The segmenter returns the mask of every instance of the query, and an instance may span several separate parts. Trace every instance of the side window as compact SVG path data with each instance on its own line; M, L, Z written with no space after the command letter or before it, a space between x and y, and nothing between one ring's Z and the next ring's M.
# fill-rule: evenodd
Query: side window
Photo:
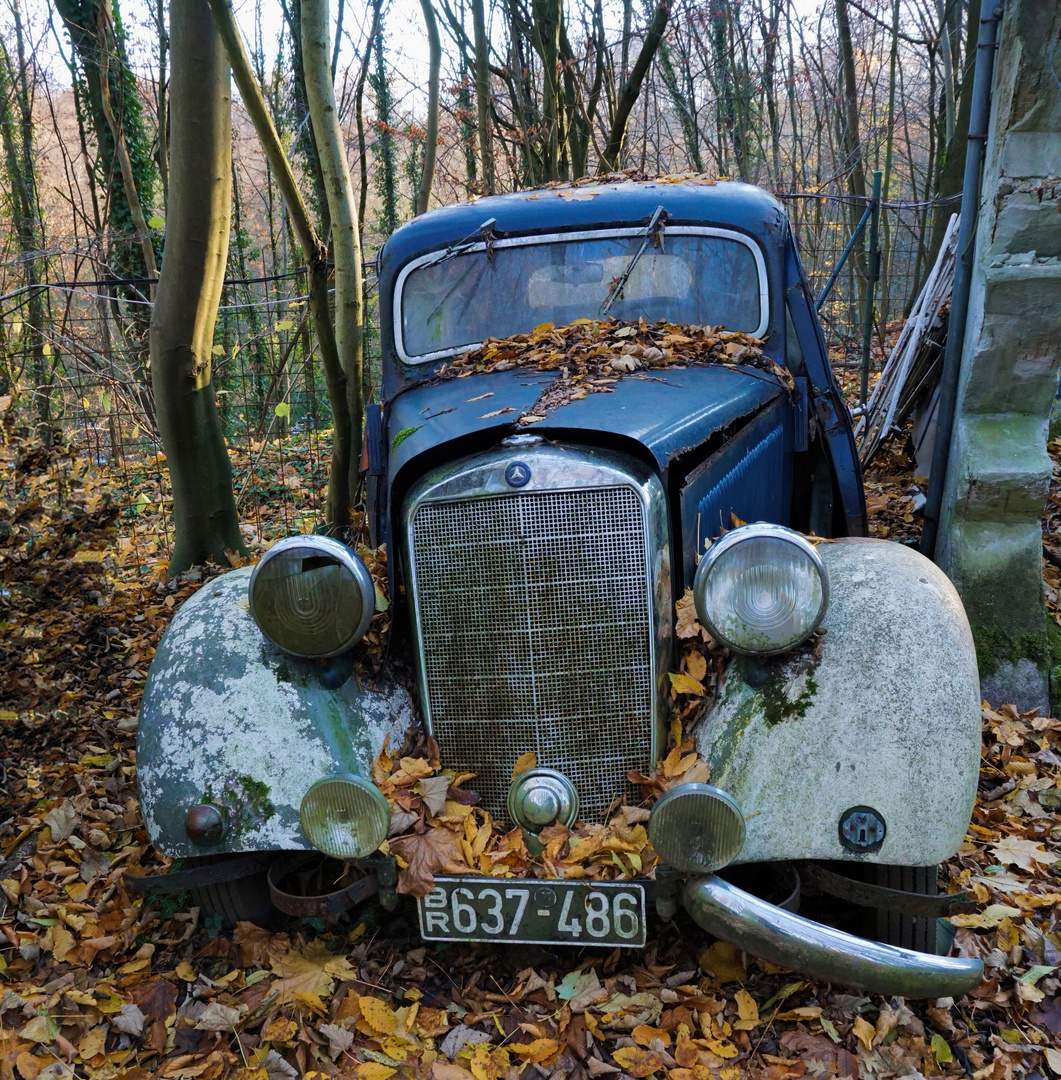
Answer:
M792 318L790 305L786 299L786 364L793 376L803 374L805 370L805 362L798 336Z

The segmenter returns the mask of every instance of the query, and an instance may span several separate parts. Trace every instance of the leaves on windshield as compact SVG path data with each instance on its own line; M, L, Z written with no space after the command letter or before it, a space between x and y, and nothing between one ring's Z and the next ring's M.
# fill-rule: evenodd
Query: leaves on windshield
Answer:
M594 393L611 392L619 379L650 370L683 368L694 365L750 366L771 374L790 389L795 385L789 372L762 352L763 341L747 333L725 331L722 327L636 322L577 320L565 326L543 323L531 332L502 340L492 338L440 370L439 377L445 379L524 368L558 372L560 376L545 388L537 401L516 420L525 427L541 421L553 410Z

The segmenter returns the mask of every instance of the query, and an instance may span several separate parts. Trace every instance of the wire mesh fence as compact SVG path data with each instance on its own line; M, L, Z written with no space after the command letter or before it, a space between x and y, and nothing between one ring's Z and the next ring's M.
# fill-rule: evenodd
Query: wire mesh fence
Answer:
M874 335L882 344L890 326L902 321L917 295L931 266L934 237L941 236L951 214L959 211L960 195L946 199L927 202L881 202L879 227L880 275L875 292ZM797 237L803 264L815 296L820 294L842 255L869 200L852 197L802 193L781 194ZM849 255L819 312L834 368L858 364L864 325L865 286L869 264L868 242L864 236Z
M23 422L61 448L58 483L76 483L86 468L106 472L112 504L118 507L120 543L124 556L147 567L159 550L172 544L171 495L149 389L148 329L151 283L101 279L49 283L48 316L39 328L26 326L26 293L20 289L0 299L0 344L10 382L17 380L22 390ZM304 273L294 272L226 281L215 331L213 386L229 451L241 525L247 542L256 547L290 533L307 531L323 519L331 434L326 386L309 321ZM881 203L881 270L875 301L876 363L889 325L901 320L926 274L934 227L957 209L951 203ZM804 265L815 295L823 288L852 236L866 200L801 193L782 195L797 236ZM855 244L820 311L833 364L840 369L858 364L863 336L866 274L870 261L863 238ZM373 386L379 386L379 337L374 324L369 330L368 359ZM368 315L375 325L378 308L372 280ZM0 476L0 489L13 480Z

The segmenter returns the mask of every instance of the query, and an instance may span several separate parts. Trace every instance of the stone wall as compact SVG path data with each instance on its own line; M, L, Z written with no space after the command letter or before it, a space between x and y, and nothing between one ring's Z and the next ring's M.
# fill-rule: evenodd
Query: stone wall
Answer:
M1048 667L1042 590L1040 521L1052 467L1046 451L1048 420L1057 389L1061 349L1061 52L1061 0L1008 0L1000 30L970 305L937 559L957 586L978 636L987 672L985 696L1027 707L1046 704ZM984 0L985 15L992 0Z

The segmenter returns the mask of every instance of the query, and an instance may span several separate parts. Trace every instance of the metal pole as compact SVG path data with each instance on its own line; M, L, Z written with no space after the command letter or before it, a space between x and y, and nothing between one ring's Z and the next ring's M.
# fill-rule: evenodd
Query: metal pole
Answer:
M830 276L815 302L815 310L819 313L849 255L861 236L865 226L871 215L872 206L868 204L850 239L845 247Z
M921 552L931 558L935 556L953 429L972 278L975 235L979 208L981 171L985 154L990 116L991 93L998 24L1002 16L1003 4L999 2L980 23L975 64L968 137L957 243L957 257L945 351L928 492L920 548Z
M880 273L879 228L882 176L882 170L875 170L873 177L872 197L869 208L871 210L865 306L863 330L860 390L860 405L865 406L867 400L876 290L876 286Z

